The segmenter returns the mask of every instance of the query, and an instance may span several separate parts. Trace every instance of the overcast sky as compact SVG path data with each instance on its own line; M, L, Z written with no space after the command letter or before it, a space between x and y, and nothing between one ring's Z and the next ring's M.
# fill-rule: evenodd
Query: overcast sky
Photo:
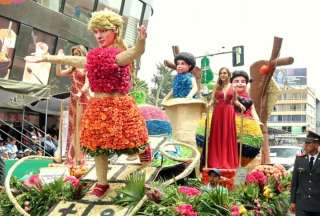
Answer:
M187 51L192 53L196 56L223 51L230 51L233 46L244 45L245 49L245 66L236 68L247 70L252 63L258 60L270 58L274 36L278 36L283 38L282 48L279 57L293 56L295 60L294 64L286 67L306 67L308 75L308 85L314 88L318 85L316 94L320 94L320 60L320 35L319 28L320 24L319 1L315 0L304 1L300 0L153 0L154 13L150 20L148 27L148 36L146 50L142 58L142 65L138 76L150 83L152 74L156 72L156 63L161 62L165 59L173 59L171 45L179 45L181 51ZM210 58L211 67L215 73L221 66L227 66L233 71L231 54L227 54Z

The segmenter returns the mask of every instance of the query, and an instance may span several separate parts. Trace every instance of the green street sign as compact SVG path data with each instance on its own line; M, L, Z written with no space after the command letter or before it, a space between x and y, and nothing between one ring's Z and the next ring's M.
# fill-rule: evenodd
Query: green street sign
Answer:
M211 81L213 80L213 73L211 69L209 63L210 65L210 62L208 58L208 56L207 58L206 56L201 59L201 68L202 72L201 77L201 83L203 84L207 84Z

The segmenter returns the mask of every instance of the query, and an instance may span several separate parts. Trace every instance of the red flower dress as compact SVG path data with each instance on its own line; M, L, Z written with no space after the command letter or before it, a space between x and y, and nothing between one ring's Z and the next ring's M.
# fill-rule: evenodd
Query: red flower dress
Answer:
M133 154L143 151L148 139L146 124L135 103L133 97L127 95L131 87L131 76L129 66L122 67L116 64L116 56L120 51L115 48L95 48L88 53L86 67L90 88L93 92L102 93L109 93L110 96L91 98L89 100L81 121L81 131L80 142L83 150L93 156L104 154L122 153Z
M225 98L223 90L217 90L214 95L216 102L213 113L211 124L211 128L209 140L208 151L208 167L211 168L230 169L234 169L238 167L238 150L236 134L235 113L233 101L234 99L234 93L232 88L228 88Z
M80 92L85 82L85 72L81 70L77 69L76 69L72 72L71 77L72 81L70 91L70 96L69 113L68 126L67 147L67 160L69 164L73 164L75 163L74 159L75 155L74 150L74 140L75 132L74 134L76 123L76 108L77 100L79 100L79 103L83 106L83 110L84 109L87 102L87 93L82 93L80 99L78 99L76 95ZM85 162L84 161L84 154L81 154L80 157L81 163Z

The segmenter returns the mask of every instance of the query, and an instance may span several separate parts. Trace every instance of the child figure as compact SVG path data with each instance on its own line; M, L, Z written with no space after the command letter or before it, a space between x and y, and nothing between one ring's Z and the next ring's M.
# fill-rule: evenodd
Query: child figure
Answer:
M192 71L196 64L196 62L194 56L190 53L185 52L181 52L175 56L174 62L175 62L177 74L174 79L173 82L172 89L164 99L164 101L169 99L172 95L173 97L174 98L193 98L196 94L198 90L197 83L195 77L193 76L191 71Z
M240 110L236 108L236 118L237 134L238 138L242 137L242 140L245 140L245 143L242 143L241 164L243 166L245 166L253 160L259 152L262 144L263 138L262 132L260 127L261 123L257 114L254 107L253 102L248 92L248 84L250 81L248 74L244 71L234 71L230 80L234 89L236 90L238 97L238 101L246 108L242 115Z

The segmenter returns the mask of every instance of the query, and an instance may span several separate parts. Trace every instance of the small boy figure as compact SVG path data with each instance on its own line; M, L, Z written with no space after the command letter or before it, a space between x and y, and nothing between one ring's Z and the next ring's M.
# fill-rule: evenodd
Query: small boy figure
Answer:
M177 74L174 79L173 82L172 89L167 95L164 99L164 101L169 99L172 95L173 97L174 98L193 98L196 94L198 90L197 83L195 77L193 76L191 71L192 71L196 64L195 57L190 53L185 52L181 52L175 56L174 62L175 62Z

